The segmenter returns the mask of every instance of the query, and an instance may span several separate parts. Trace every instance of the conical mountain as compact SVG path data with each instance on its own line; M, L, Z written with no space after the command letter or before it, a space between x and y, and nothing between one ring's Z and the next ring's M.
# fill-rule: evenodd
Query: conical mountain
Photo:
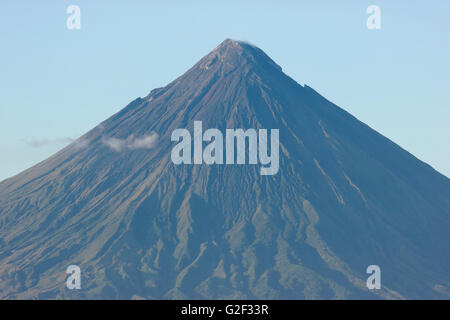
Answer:
M0 183L0 299L24 298L214 298L324 299L339 298L450 298L450 234L450 180L306 86L301 86L282 72L281 68L261 50L245 42L226 40L183 75L165 87L152 90L148 96L136 99L123 109L50 158L19 174ZM260 165L173 164L170 153L176 143L171 140L172 131L180 127L193 132L194 121L202 121L203 130L216 128L225 133L226 129L279 129L279 171L273 175L260 175ZM66 289L66 267L78 264L82 273L82 290ZM381 289L367 289L368 265L378 265L381 270Z

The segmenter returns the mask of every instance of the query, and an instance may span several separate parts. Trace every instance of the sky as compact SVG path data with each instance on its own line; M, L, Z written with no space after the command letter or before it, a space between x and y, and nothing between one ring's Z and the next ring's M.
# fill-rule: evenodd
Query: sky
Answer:
M46 158L124 107L135 98L145 96L154 88L164 86L183 73L226 38L249 41L264 50L290 76L302 85L307 84L319 93L450 178L450 1L379 0L253 1L159 1L43 0L39 1L1 0L0 8L0 181L14 175ZM380 7L381 29L372 30L367 28L366 22L370 15L366 11L371 4ZM66 23L70 15L65 12L71 4L80 7L80 29L68 29Z

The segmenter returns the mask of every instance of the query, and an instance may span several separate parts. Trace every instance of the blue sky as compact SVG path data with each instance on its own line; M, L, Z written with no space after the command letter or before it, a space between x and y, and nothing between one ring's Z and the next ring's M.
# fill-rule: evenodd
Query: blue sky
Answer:
M450 1L382 1L378 0L306 1L88 1L39 1L1 0L0 9L0 180L13 175L44 159L125 106L130 101L168 83L180 75L226 38L250 41L261 48L281 66L285 72L301 84L306 84L395 142L445 175L450 176ZM381 8L381 30L368 30L366 8L373 3ZM71 3L81 8L81 30L68 30L66 9Z

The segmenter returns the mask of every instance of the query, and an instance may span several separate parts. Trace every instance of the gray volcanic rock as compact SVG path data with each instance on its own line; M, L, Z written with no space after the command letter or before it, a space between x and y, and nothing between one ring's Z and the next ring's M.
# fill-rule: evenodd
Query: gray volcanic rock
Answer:
M165 87L153 90L148 96L136 100L70 145L34 167L0 183L0 298L128 299L139 298L249 299L416 298L450 298L450 180L306 86L301 86L282 72L281 68L261 50L244 42L226 40L183 75ZM194 120L202 120L204 129L217 128L224 132L226 128L278 128L280 133L280 170L275 176L261 176L257 165L174 165L171 160L171 132L177 128L187 128L192 132ZM65 285L66 268L74 263L82 270L82 290L68 290ZM381 266L382 290L368 290L366 268L373 264Z

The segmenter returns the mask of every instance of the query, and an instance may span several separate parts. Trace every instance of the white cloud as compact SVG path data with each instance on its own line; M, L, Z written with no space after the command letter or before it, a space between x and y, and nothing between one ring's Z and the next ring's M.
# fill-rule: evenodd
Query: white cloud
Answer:
M68 137L64 138L52 139L42 139L24 140L25 143L29 146L33 148L38 148L56 145L67 144L72 143L75 139Z
M115 137L108 138L104 138L101 142L112 150L118 152L128 149L128 150L143 149L149 149L154 147L159 137L157 133L152 133L149 135L145 135L141 137L134 137L134 135L131 135L125 139L113 138Z
M56 146L62 146L67 145L72 143L75 148L81 149L87 147L89 143L90 142L86 139L81 138L77 139L66 137L67 138L45 139L47 138L41 139L23 140L27 146L34 148L40 148Z
M75 140L73 144L76 148L81 149L87 147L89 144L89 140L87 139L81 138L76 140Z
M118 152L122 150L125 145L125 140L123 140L115 138L104 138L102 141L105 145L114 151L116 151Z

